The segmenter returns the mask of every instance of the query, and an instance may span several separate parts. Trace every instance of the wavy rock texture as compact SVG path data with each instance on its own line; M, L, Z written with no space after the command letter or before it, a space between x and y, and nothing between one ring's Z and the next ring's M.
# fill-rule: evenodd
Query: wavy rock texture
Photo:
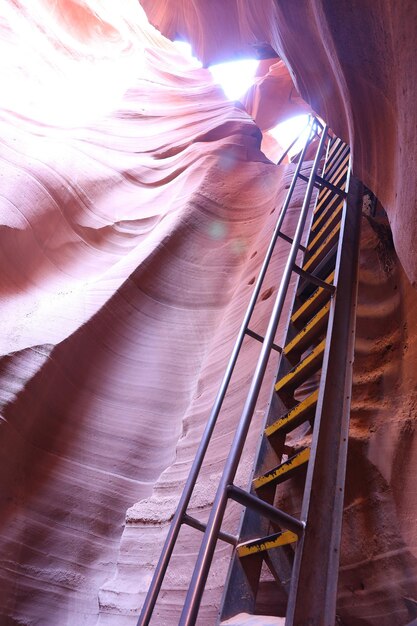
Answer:
M196 389L184 414L182 433L177 445L175 463L166 469L158 481L150 498L140 502L128 511L126 528L123 534L116 577L102 587L100 594L100 606L103 613L102 622L107 624L106 614L114 614L121 609L124 614L133 613L142 602L166 534L168 521L172 516L196 449L241 322L247 300L259 266L259 260L265 253L276 217L276 210L262 206L263 212L258 218L262 225L249 250L249 257L242 269L233 299L224 310L195 379ZM233 433L233 429L240 415L260 346L251 339L245 341L244 350L234 374L230 391L226 401L198 483L189 507L190 514L206 522ZM178 619L187 586L198 551L201 535L196 531L185 528L180 535L180 539L168 572L156 613L156 623L170 624ZM199 624L214 624L218 605L230 557L230 546L219 545L200 611ZM278 246L253 319L254 327L261 335L266 327L277 285L288 251L288 243ZM259 422L255 419L237 481L242 486L246 486L253 459L253 448L259 435ZM272 358L255 414L261 418L269 402L277 359ZM286 232L293 233L302 198L301 187L294 196L285 225ZM240 512L239 506L230 506L225 519L225 529L235 534ZM280 195L273 200L279 207L283 200L284 187L289 185L292 172L288 171L281 179L282 172L277 173L280 180ZM253 212L256 206L253 202L245 205L251 228L253 233ZM126 618L126 624L133 623Z
M130 525L123 538L119 568L123 575L135 563L128 585L136 591L132 603L113 590L119 581L116 565L127 508L151 495L156 478L176 460L171 473L164 476L159 488L167 501L166 508L133 507L127 519L167 517L172 508L245 307L284 192L284 170L279 171L260 153L260 132L242 108L226 101L206 70L196 69L147 23L135 2L116 24L104 10L101 20L84 6L69 2L51 4L2 2L1 55L5 90L1 95L2 221L0 236L2 310L1 409L1 544L0 620L1 624L90 625L102 620L121 625L121 613L137 610L150 575L137 554L143 544L152 550L147 562L156 560L162 533L131 536ZM217 474L229 429L228 420L243 402L246 381L258 346L253 340L236 380L236 386L218 438L225 443L212 453L210 473ZM285 243L263 290L254 327L261 331L285 254ZM199 507L205 507L211 496L209 484L201 487ZM179 604L175 592L170 602Z
M197 69L147 23L135 0L116 5L94 3L94 10L74 0L1 2L0 55L3 88L0 95L1 154L1 356L1 523L0 624L53 626L133 625L200 434L224 368L290 176L288 168L277 169L261 154L259 130L240 106L226 102L206 70ZM413 50L415 3L366 2L357 7L350 2L193 1L142 0L152 22L170 36L187 35L205 62L213 62L267 41L288 61L302 96L344 137L353 143L356 173L377 193L389 214L396 248L408 278L415 281L415 139ZM389 230L380 223L364 224L352 432L340 591L340 619L350 626L406 624L413 616L409 598L416 599L416 505L411 471L416 453L415 430L416 297L389 244ZM190 510L204 520L259 346L249 339ZM175 624L200 536L185 530L164 588L155 623ZM220 549L202 606L201 624L213 625L229 551ZM255 330L263 331L286 254L285 243L277 251L254 321ZM250 97L267 128L272 109L258 96L273 83L267 77ZM244 485L257 432L255 422L239 480ZM289 213L290 234L301 202L297 195ZM260 415L268 404L269 390L264 388L257 409ZM238 506L226 515L232 532L239 512Z
M232 0L228 1L182 0L141 0L150 20L168 36L182 36L192 43L197 54L207 64L235 55L251 55L259 42L269 43L286 62L305 101L329 123L336 133L350 143L353 148L355 173L380 199L389 216L397 252L409 278L415 284L417 276L416 247L417 224L414 217L417 188L415 169L417 158L417 129L415 107L417 76L415 69L416 47L417 3L407 0L392 3L381 0L367 0L363 2L315 0L303 3L284 0Z

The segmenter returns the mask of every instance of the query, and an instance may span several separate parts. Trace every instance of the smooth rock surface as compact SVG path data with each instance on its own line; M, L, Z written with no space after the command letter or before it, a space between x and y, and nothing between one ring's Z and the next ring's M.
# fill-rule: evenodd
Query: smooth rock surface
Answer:
M397 253L410 280L415 284L417 277L417 224L415 218L417 187L416 167L417 159L417 131L415 98L417 91L416 54L417 3L409 0L390 2L367 0L361 2L316 0L306 3L283 0L232 0L224 1L186 0L141 0L150 20L168 37L183 37L192 44L196 54L208 65L238 55L255 56L256 46L263 42L269 44L287 64L302 98L323 117L334 131L352 146L355 173L380 199L389 216Z
M0 24L0 157L1 358L0 363L0 510L0 626L133 626L238 329L290 179L292 167L276 168L260 151L261 133L241 105L227 102L207 72L181 56L176 47L148 25L136 0L114 5L65 1L2 0ZM223 60L230 52L239 53L267 41L284 57L307 104L324 116L336 132L353 143L355 172L378 194L390 218L398 262L387 225L366 220L363 228L351 439L339 596L339 619L350 626L403 626L413 619L412 602L417 599L415 466L416 462L416 292L409 283L416 278L415 70L415 3L349 2L197 1L142 0L152 21L171 37L187 34L205 63ZM189 512L205 520L259 349L258 343L248 338ZM176 624L201 536L196 530L184 529L153 623L169 626ZM269 102L271 84L293 91L281 62L273 62L271 71L247 95L246 104L263 129L290 113L292 107L275 110ZM203 600L199 624L214 624L231 548L220 546ZM277 249L252 326L263 333L289 247L283 241ZM255 418L237 482L245 486L260 425ZM283 614L266 579L265 610ZM235 532L240 510L236 505L226 512L226 531ZM301 202L299 191L290 209L286 232L291 234ZM260 418L269 403L270 388L264 387L255 416ZM282 505L297 505L298 494L282 490Z
M136 3L131 3L114 27L106 19L67 1L56 5L56 14L41 2L6 3L1 25L2 84L9 86L0 96L1 154L1 341L1 553L0 622L47 625L96 625L98 618L118 624L138 609L160 546L151 533L135 535L133 547L129 535L139 516L152 531L151 521L168 520L225 364L283 197L285 168L278 171L259 150L261 133L242 108L226 101L206 70L197 69L148 24ZM250 367L260 346L250 339L246 359L241 365L224 424L242 405ZM283 245L263 288L254 328L262 332L287 244ZM160 486L168 501L151 506L154 481L177 460L174 470ZM228 425L217 435L224 444L212 453L210 475L217 475L229 429ZM201 485L196 506L203 509L210 500L210 485ZM147 544L152 551L144 568L136 551ZM125 560L135 565L125 587L124 577ZM126 610L131 586L136 594ZM134 504L151 497L149 506ZM128 508L127 529L120 544ZM113 588L121 583L123 594Z

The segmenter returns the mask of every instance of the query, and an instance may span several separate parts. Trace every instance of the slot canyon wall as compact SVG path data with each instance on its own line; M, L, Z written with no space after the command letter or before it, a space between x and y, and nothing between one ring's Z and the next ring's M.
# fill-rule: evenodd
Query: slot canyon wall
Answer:
M115 8L103 2L1 0L0 31L2 90L0 97L1 153L0 195L1 317L3 329L1 340L0 626L133 626L237 330L291 176L292 165L276 167L261 151L261 132L242 105L226 101L207 70L198 68L162 35L186 37L206 65L252 50L252 45L271 46L286 62L302 97L282 98L293 87L281 63L263 61L266 76L246 98L247 107L262 130L307 106L318 112L353 148L355 174L377 194L390 220L363 218L358 316L351 437L341 567L339 610L341 623L351 626L407 624L413 617L417 597L415 457L417 331L416 326L416 180L415 43L417 8L414 2L326 2L142 0L153 29L136 0L127 0ZM259 346L249 339L190 510L205 519ZM175 624L198 544L197 531L185 530L165 584L155 624ZM203 602L199 624L213 625L230 552L224 547L218 553ZM263 289L254 327L263 332L288 248L283 244L278 249ZM258 430L255 422L238 481L245 483ZM298 192L289 211L288 232L293 228L301 200ZM239 508L228 511L226 530L234 531ZM271 389L264 388L256 414L266 409Z

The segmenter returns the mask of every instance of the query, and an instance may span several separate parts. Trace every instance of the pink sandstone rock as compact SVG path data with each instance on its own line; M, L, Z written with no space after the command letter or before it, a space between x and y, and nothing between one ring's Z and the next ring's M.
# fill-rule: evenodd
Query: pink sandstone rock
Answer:
M417 3L404 0L393 3L368 0L357 6L346 0L331 3L319 0L303 3L284 0L231 0L227 1L178 0L174 3L166 0L141 0L150 21L169 37L182 36L192 43L196 53L207 65L235 55L253 55L254 46L262 42L269 43L286 63L302 98L327 121L334 131L353 147L355 173L380 199L389 216L397 252L407 274L414 285L417 277L417 224L414 217L417 188L415 169L417 158L417 132L415 116L415 96L417 88L417 74L415 70L416 46Z
M71 1L4 1L0 29L1 91L0 108L2 170L0 175L2 332L1 357L1 536L0 625L133 626L241 319L291 173L291 167L276 168L260 151L261 133L242 107L226 101L206 70L196 68L147 23L134 0L116 8ZM303 98L354 146L354 170L375 190L389 215L402 268L389 242L389 231L364 221L350 457L339 598L340 619L350 626L406 624L412 617L403 596L416 599L416 502L414 486L417 340L415 330L416 294L408 279L415 281L415 74L412 70L415 4L377 5L367 2L357 11L350 3L224 2L142 0L152 22L170 36L187 35L206 64L249 50L253 44L269 41L287 63ZM249 339L190 510L205 520L259 346ZM155 624L175 625L199 542L197 531L184 531L157 610ZM202 606L200 624L213 625L231 551L219 549ZM287 250L284 243L278 248L254 321L255 330L264 330ZM290 113L276 110L257 96L270 83L267 74L251 92L262 128ZM259 427L255 420L238 481L245 484ZM239 506L228 511L225 529L234 532L239 514ZM302 199L297 194L290 211L288 227L290 234ZM270 398L265 387L255 414L260 417Z
M2 176L1 288L2 292L2 462L2 569L0 589L1 619L21 623L95 625L99 612L108 612L119 625L121 606L101 607L104 591L114 577L126 510L151 493L154 482L177 457L178 440L193 435L185 460L191 459L198 426L192 407L202 401L201 421L218 383L273 224L273 212L282 197L282 176L259 150L261 134L244 110L226 101L206 70L194 69L169 42L147 25L138 6L129 17L123 39L85 10L82 32L77 30L79 5L62 2L66 24L51 20L44 35L44 19L50 18L41 3L9 3L2 21L2 52L10 88L1 96ZM107 95L98 75L113 79L120 74L128 84L110 85L109 101L99 102L99 111L77 106L77 101ZM269 275L257 323L264 320L276 278ZM148 572L138 569L129 584L144 588ZM238 404L244 391L243 381L233 401ZM245 381L250 360L239 375ZM78 71L86 73L80 85ZM22 97L25 84L30 97Z

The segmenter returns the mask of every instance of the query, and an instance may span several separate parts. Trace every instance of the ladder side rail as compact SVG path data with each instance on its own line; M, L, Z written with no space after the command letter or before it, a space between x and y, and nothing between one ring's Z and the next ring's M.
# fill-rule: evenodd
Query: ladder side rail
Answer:
M355 329L355 314L357 291L361 209L360 202L362 193L361 184L348 173L348 196L344 204L344 212L336 265L336 292L332 299L322 373L324 384L320 386L310 458L307 471L301 518L306 524L306 531L297 544L287 609L286 626L297 626L308 623L324 626L333 626L335 621L338 571L349 426Z
M297 142L306 130L311 123L312 119L312 115L308 115L308 120L306 124L300 132L294 139L281 156L276 165L280 165L284 160L287 155L291 149Z
M228 498L228 488L233 482L242 452L266 369L271 349L282 312L295 261L299 248L309 210L314 187L315 178L320 162L327 135L327 125L322 132L319 144L310 175L292 246L288 257L262 347L242 414L240 418L214 501L212 509L196 563L180 620L180 626L193 626L195 623L221 525ZM308 148L307 142L302 157Z
M248 587L248 580L242 562L238 555L234 552L230 564L220 606L217 624L221 621L233 617L237 605L241 611L250 613L254 611L256 600L256 589ZM277 364L276 374L271 386L270 396L271 400L264 414L262 426L254 457L255 461L251 471L247 488L250 493L254 493L253 484L253 478L262 471L262 467L273 455L278 458L277 453L264 436L264 431L276 418L276 414L284 411L284 406L275 391L275 383L277 379L287 373L291 367L285 359L281 357ZM253 509L247 508L242 511L237 535L241 541L242 537L247 540L255 536L267 535L270 525L269 520ZM297 298L297 291L303 277L303 270L294 264L294 271L298 276L294 287L283 336L284 340L281 346L285 346L291 334L291 318ZM325 175L332 139L329 133L322 176ZM292 566L289 561L287 554L282 559L283 570L287 570L287 578ZM307 246L311 237L311 226L315 218L313 210L310 219L305 246ZM335 288L320 279L316 279L318 285L328 289L333 293ZM252 570L259 569L259 575L263 559L259 559L257 563L252 562ZM284 588L288 594L289 584L284 582ZM308 181L308 177L300 175L300 179Z
M312 130L317 127L317 122L314 118L310 121L311 129L295 171L265 256L234 346L204 431L172 521L137 623L137 626L147 626L150 621L175 545L179 533L202 465L235 367L242 345L274 251L276 243L280 235L280 230L288 210L307 150L315 135ZM327 134L322 130L322 138Z

